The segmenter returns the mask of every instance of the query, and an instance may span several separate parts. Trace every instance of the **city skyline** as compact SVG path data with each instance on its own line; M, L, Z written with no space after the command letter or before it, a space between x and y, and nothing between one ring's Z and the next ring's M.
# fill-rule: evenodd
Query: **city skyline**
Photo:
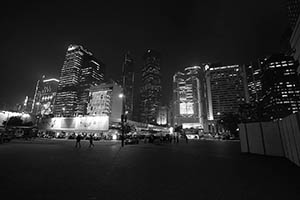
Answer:
M89 49L107 65L107 74L109 78L116 79L121 76L123 56L125 52L130 51L136 63L136 71L140 71L142 64L142 54L148 49L154 49L162 54L162 84L167 86L163 89L163 103L167 105L171 91L170 83L175 72L183 70L186 66L197 65L207 62L222 62L226 64L239 64L248 63L260 57L280 51L279 41L280 37L288 23L284 1L272 1L260 2L258 7L258 1L248 2L242 5L237 1L233 1L234 6L219 2L212 3L192 1L181 6L174 3L172 9L168 2L146 5L136 2L115 6L108 3L103 4L102 14L96 14L96 9L74 3L71 12L65 12L66 3L53 3L19 4L15 6L6 3L7 12L1 20L5 26L1 36L4 47L1 51L6 55L1 61L2 70L6 73L15 75L2 78L0 84L2 92L0 99L0 103L16 103L22 101L26 95L33 95L35 82L43 75L58 78L60 70L63 64L65 50L69 44L77 44L82 45ZM83 27L75 30L73 27L74 23L78 23L76 27ZM126 16L127 12L132 14Z

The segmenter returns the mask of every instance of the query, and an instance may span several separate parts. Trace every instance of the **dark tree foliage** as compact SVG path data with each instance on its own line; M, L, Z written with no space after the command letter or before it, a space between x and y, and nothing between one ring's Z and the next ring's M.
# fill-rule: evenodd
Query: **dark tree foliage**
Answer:
M221 125L232 134L235 136L238 136L238 130L237 132L238 126L238 125L240 122L240 116L237 114L231 113L227 113L217 122Z
M173 131L178 132L182 132L183 127L182 126L182 125L175 127L175 130Z
M23 125L23 119L22 121L21 117L17 116L13 116L15 117L10 117L7 123L5 120L3 123L3 125L10 126L19 126Z

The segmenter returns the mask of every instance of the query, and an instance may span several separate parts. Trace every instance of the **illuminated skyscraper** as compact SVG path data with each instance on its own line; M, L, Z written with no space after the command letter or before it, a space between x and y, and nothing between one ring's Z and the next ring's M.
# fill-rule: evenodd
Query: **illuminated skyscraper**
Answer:
M209 97L212 101L213 119L218 120L222 118L224 114L231 113L238 113L240 104L246 101L246 93L247 89L245 73L243 67L239 65L231 65L227 66L219 65L211 65L207 73L207 83L210 87L209 92Z
M295 26L300 13L300 0L287 0L287 9L289 21L291 27L293 30Z
M156 122L158 112L161 101L161 72L160 67L161 57L159 53L153 50L147 50L143 57L144 61L144 65L142 68L140 93L141 97L140 106L140 120L145 123L150 123L155 124Z
M197 66L189 67L185 68L184 72L177 72L173 77L173 103L174 121L175 125L181 125L185 128L189 128L191 127L199 129L206 129L206 123L208 119L208 108L209 110L207 95L207 89L205 73L205 65L201 66Z
M41 80L38 80L36 88L36 90L33 101L32 112L36 115L40 115L44 116L51 115L53 114L54 106L57 92L57 88L59 83L59 80L55 78L46 78L44 75Z
M82 115L86 114L86 106L87 106L89 90L90 86L100 84L104 79L104 65L93 57L92 53L88 51L81 46L77 45L70 45L68 48L63 66L61 71L60 82L58 88L57 96L55 106L55 115L64 116L69 116Z
M261 102L263 114L262 113L263 120L271 120L275 119L282 118L292 113L300 111L300 85L296 70L298 66L298 62L294 61L293 57L292 57L279 54L270 56L265 62L263 66L262 83L262 102Z
M257 61L253 62L250 64L245 65L246 78L247 82L248 92L247 90L249 96L248 97L246 93L246 102L249 103L259 102L261 100L262 96L262 81L261 83L263 69L262 68L263 65L267 58L263 58L265 59L258 59Z
M127 117L128 119L132 120L133 116L134 104L134 63L132 58L129 52L128 51L125 55L122 70L122 86L124 87L125 103L125 110L128 112Z

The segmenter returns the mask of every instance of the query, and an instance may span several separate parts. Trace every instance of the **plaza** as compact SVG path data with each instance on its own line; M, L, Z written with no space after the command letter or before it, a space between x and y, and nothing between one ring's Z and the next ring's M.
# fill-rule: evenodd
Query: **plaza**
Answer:
M75 140L36 139L30 141L16 140L0 145L0 171L1 199L132 199L299 199L300 173L299 167L284 158L259 156L259 155L240 154L240 143L236 141L214 141L190 140L188 144L183 140L176 144L162 144L158 143L150 144L141 142L137 145L126 145L122 148L119 141L95 141L95 148L88 148L88 141L81 141L81 148L74 148Z

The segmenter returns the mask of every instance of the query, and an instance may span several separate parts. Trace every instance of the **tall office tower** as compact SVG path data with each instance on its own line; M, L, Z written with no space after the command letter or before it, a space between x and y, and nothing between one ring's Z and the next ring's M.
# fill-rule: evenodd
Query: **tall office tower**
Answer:
M91 52L88 51L81 46L77 45L70 45L68 48L63 66L61 70L60 81L58 89L54 112L55 116L73 116L81 114L85 114L86 110L88 93L87 88L89 88L91 85L100 84L103 79L104 75L104 68L103 64L96 61Z
M159 109L157 117L157 124L160 125L167 125L168 123L168 110L169 110L167 106L160 106Z
M22 112L31 113L32 106L33 102L33 98L31 98L27 96L26 96L23 104L21 110Z
M128 112L127 117L127 118L131 120L133 119L134 101L134 63L132 58L129 52L128 51L125 55L123 64L122 69L122 87L124 88L125 102L125 110Z
M300 111L300 85L299 80L297 76L296 70L298 66L298 62L294 61L293 57L282 55L284 54L277 54L269 57L264 64L263 68L262 83L262 91L263 95L261 104L263 113L262 114L263 120L271 120L275 119L282 118L292 113Z
M56 97L57 89L59 82L59 80L55 78L47 78L43 75L42 79L37 81L36 89L33 101L32 111L35 115L48 116L53 114L54 106Z
M144 65L142 69L141 79L140 98L140 120L145 123L150 123L155 124L158 111L161 101L161 76L160 67L161 57L159 53L153 50L147 50L143 57L144 61Z
M92 55L88 55L84 61L82 66L79 84L78 89L78 101L76 109L76 115L85 115L87 112L87 106L89 98L89 90L91 86L99 85L100 84L104 82L104 70L105 68L103 63L95 59Z
M181 125L185 128L189 128L206 129L206 124L208 116L208 107L207 90L205 72L205 66L192 66L184 69L184 72L177 72L173 77L173 82L174 116L174 121L177 126Z
M214 120L218 120L222 118L224 114L231 113L238 113L239 107L240 104L246 101L246 92L247 88L246 84L244 68L239 65L231 65L227 66L217 65L211 65L207 72L207 83L209 86L209 98L212 102L213 118Z
M261 100L262 96L262 84L261 80L262 76L262 67L267 58L263 58L265 59L259 59L256 61L250 63L252 64L248 64L244 66L245 68L247 84L249 97L248 99L246 94L246 102L249 103L253 103L258 102Z
M300 0L287 0L287 7L289 22L292 29L294 29L297 22L298 16L299 18L300 10Z

